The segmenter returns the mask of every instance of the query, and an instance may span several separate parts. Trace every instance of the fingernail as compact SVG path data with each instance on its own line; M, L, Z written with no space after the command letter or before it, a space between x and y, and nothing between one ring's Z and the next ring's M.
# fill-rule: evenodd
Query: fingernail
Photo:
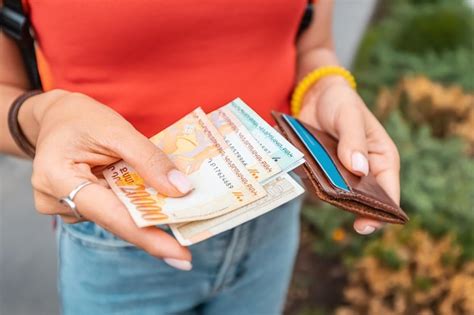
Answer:
M185 194L192 190L193 186L191 182L185 174L178 170L174 169L168 173L168 179L181 193Z
M361 230L357 229L357 231L359 234L366 235L373 233L376 229L375 227L369 225L365 225L363 229Z
M164 261L166 263L172 267L181 270L188 271L192 269L192 265L191 262L184 260L177 259L171 258L165 258Z
M361 153L359 152L354 152L352 156L352 166L353 170L361 173L367 176L369 171L369 166L367 158Z

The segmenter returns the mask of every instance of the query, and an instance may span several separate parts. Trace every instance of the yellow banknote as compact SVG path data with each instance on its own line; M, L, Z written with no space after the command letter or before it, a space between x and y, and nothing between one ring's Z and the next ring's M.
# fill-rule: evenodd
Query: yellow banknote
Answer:
M260 182L264 182L281 171L279 165L269 156L241 122L237 118L228 107L222 107L207 115L222 136L234 154L238 159L247 169L254 178Z
M202 110L198 108L168 128L151 138L152 142L164 152L174 163L178 169L188 175L195 188L190 194L180 198L173 198L162 195L145 183L139 174L129 165L125 161L120 161L107 168L104 172L105 177L114 192L125 205L136 224L140 227L155 225L207 219L224 214L253 202L265 196L267 192L237 159L230 148Z

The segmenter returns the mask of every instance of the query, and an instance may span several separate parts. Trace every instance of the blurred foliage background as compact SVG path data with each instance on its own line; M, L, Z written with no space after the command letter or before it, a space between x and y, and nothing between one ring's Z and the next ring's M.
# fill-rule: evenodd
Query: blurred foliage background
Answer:
M287 307L287 314L310 315L332 314L341 315L442 315L474 314L474 53L473 49L474 29L474 15L472 7L464 0L386 0L379 3L371 23L360 46L353 68L360 94L382 122L397 145L401 156L401 204L412 220L404 227L389 226L371 237L358 236L352 230L353 215L320 203L308 202L303 211L302 244Z

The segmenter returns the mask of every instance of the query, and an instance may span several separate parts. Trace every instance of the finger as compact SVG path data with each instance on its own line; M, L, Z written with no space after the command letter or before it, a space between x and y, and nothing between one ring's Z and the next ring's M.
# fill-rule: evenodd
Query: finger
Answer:
M400 181L399 172L397 168L393 167L380 172L375 176L378 183L392 199L398 206L400 203Z
M147 138L135 130L120 138L122 142L116 148L118 154L127 162L142 176L145 181L159 192L167 196L178 197L188 193L193 189L192 183L185 174L176 169L175 165L170 161L168 157Z
M371 150L369 157L372 172L374 175L378 183L387 193L391 197L395 203L399 204L400 200L400 159L398 151L395 144L393 142L382 126L376 121L369 129L369 139L375 139L370 142Z
M345 112L339 114L335 125L335 130L339 140L337 149L338 157L346 169L359 176L364 176L368 175L369 171L368 153L367 146L364 118L363 115L356 106L342 106L341 110Z
M103 178L98 178L96 182L98 184L104 187L105 188L110 188L110 186L107 181Z
M384 225L382 222L378 221L368 218L362 217L358 217L354 222L353 227L356 232L362 235L366 235L370 234L379 229L383 227Z
M50 215L60 215L65 223L71 224L88 221L85 217L78 218L73 214L72 210L58 201L57 198L51 196L35 190L34 193L35 202L35 206L38 211L43 214Z
M83 188L76 196L74 200L80 213L86 217L122 239L143 249L151 255L160 258L177 260L181 262L190 269L191 254L189 250L181 245L171 236L165 232L155 227L138 228L132 220L124 205L118 200L112 191L97 184L92 184ZM66 186L73 187L81 181L76 181Z
M297 118L306 123L319 130L322 130L322 127L317 118L318 116L316 109L318 107L313 105L318 103L317 102L317 98L315 94L316 93L307 93L304 98L303 104L300 112Z
M60 215L61 218L65 223L70 224L74 224L88 221L85 217L77 218L76 216L64 215Z
M58 199L40 191L34 189L33 193L34 197L35 208L39 213L47 215L52 215L56 214L63 215L68 215L72 214L71 210L59 202Z

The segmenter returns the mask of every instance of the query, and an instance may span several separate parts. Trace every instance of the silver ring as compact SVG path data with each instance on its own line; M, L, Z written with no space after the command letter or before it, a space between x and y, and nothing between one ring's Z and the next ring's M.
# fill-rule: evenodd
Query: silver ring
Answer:
M68 207L69 207L77 219L80 219L84 217L78 212L77 207L74 201L73 200L74 198L81 189L92 183L91 181L86 181L80 184L70 192L68 196L63 197L59 199L59 203Z

